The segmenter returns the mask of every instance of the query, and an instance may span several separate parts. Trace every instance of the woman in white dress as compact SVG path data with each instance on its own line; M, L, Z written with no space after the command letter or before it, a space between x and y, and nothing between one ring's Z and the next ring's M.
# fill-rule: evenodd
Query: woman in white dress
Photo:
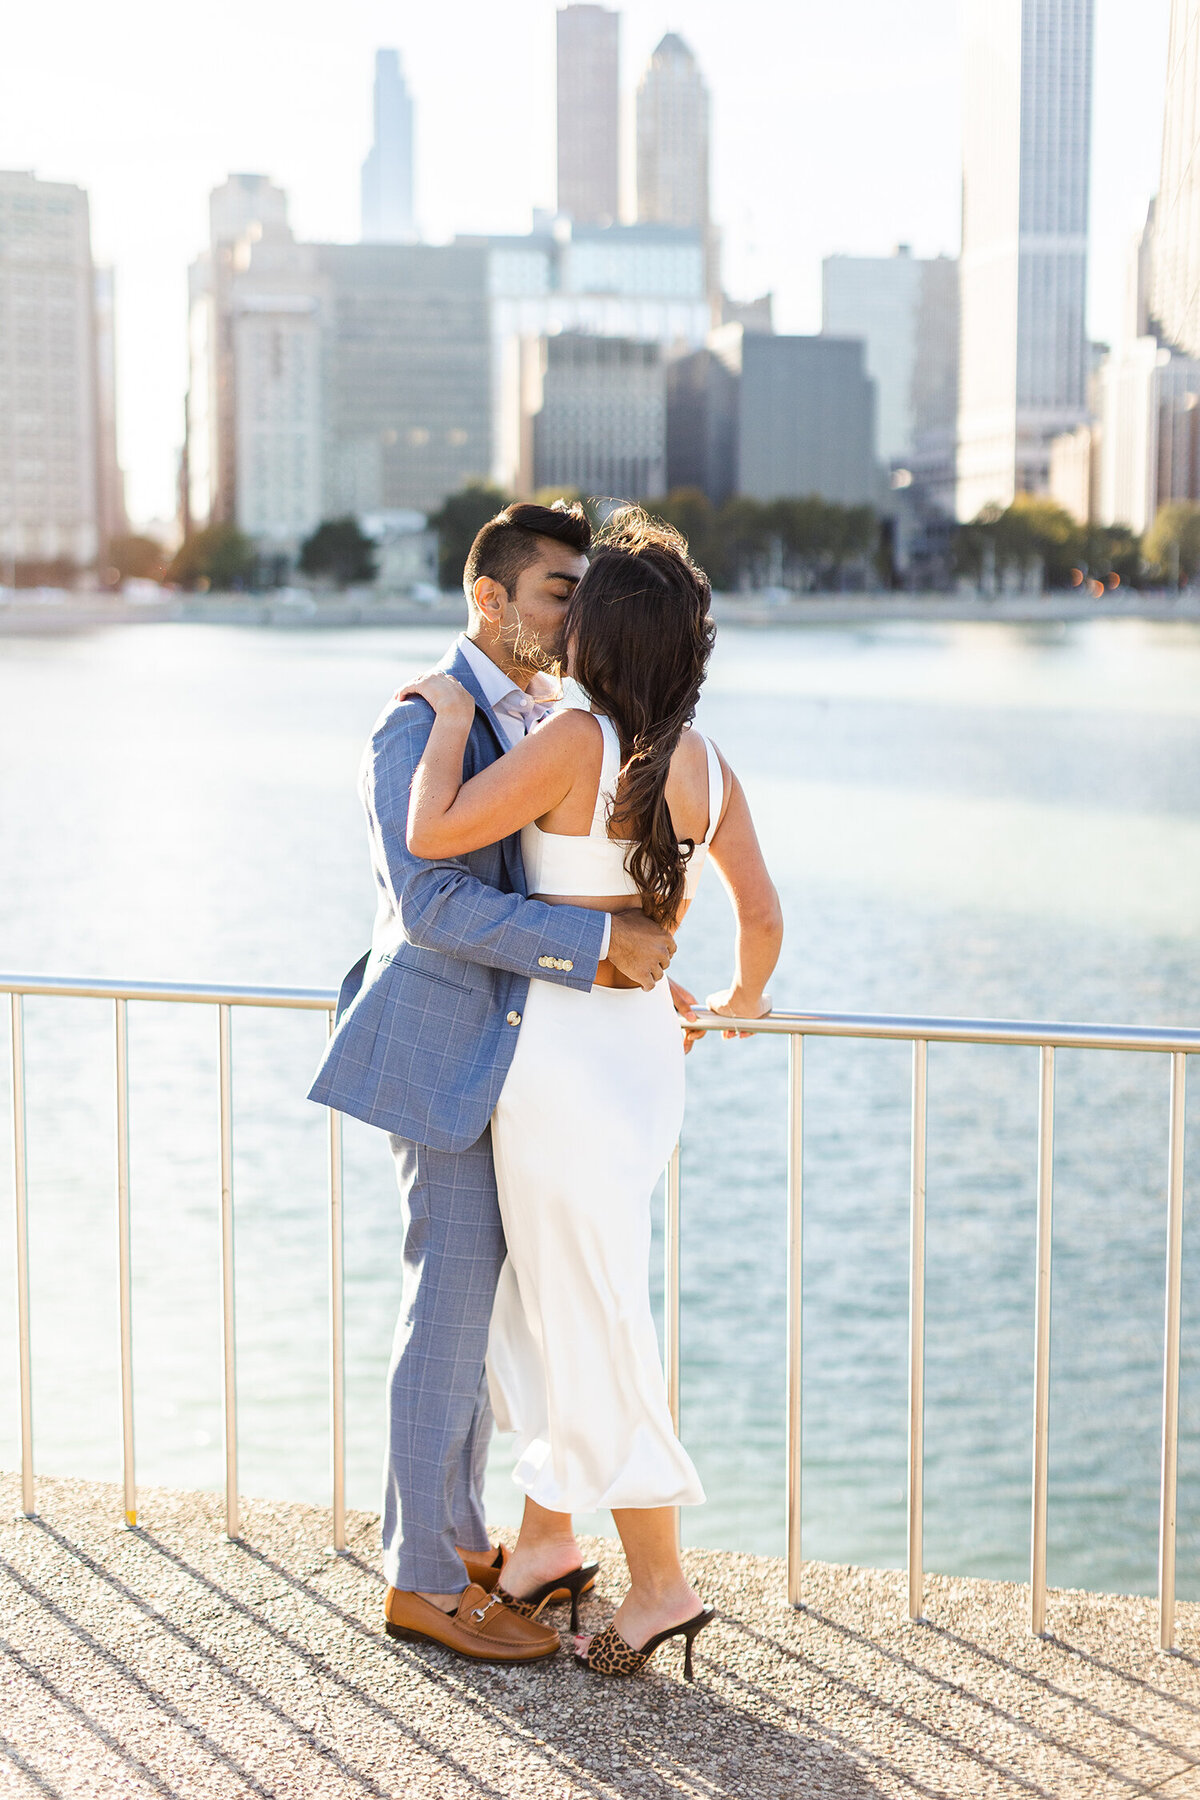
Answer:
M490 1330L488 1377L497 1423L517 1434L516 1480L526 1494L525 1521L497 1592L529 1615L565 1593L576 1603L595 1570L580 1568L570 1514L610 1508L625 1551L632 1583L609 1628L578 1646L578 1660L601 1674L633 1674L668 1636L683 1636L688 1679L693 1636L713 1617L685 1578L676 1549L672 1508L704 1501L695 1468L672 1428L649 1297L650 1200L683 1122L685 1041L666 980L643 992L604 961L589 992L531 981L512 1065L491 1123L498 1190L508 1249ZM720 753L691 726L713 641L709 585L676 533L630 507L614 517L570 602L565 623L566 670L590 700L590 711L562 707L487 770L462 784L462 760L475 702L452 677L436 673L402 690L426 698L437 716L411 791L407 844L429 858L461 854L520 830L529 895L609 911L640 906L673 932L685 915L705 860L712 860L731 898L736 919L734 980L709 1006L734 1017L762 1017L782 935L780 912L740 785Z

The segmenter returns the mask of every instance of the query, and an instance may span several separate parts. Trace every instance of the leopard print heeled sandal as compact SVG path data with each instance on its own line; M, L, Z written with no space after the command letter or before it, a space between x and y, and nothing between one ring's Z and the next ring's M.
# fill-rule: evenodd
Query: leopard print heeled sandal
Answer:
M694 1679L692 1654L694 1638L716 1617L715 1609L707 1607L691 1619L654 1635L638 1650L630 1646L611 1624L590 1640L586 1653L575 1652L575 1662L592 1672L613 1677L627 1677L640 1673L660 1646L670 1638L681 1636L685 1639L684 1677L689 1682Z

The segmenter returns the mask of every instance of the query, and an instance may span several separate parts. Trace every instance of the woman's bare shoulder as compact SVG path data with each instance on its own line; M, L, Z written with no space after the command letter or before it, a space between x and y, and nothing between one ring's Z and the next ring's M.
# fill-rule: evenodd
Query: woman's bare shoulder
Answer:
M566 750L573 750L583 753L590 744L602 753L603 733L598 720L589 712L576 707L562 707L547 716L534 730L532 736Z
M673 760L673 765L682 775L699 778L702 773L707 780L707 754L705 737L693 724L683 729Z

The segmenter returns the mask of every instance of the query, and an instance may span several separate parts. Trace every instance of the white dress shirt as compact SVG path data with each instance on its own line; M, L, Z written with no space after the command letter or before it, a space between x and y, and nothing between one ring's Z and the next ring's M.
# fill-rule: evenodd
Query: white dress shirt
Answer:
M520 714L527 711L527 698L522 690L474 643L464 635L460 635L458 646L472 671L500 729L510 748L526 736L526 721ZM604 932L600 952L600 960L607 958L611 937L611 915L606 915ZM512 712L503 709L500 703L507 703L512 695L526 705L515 704ZM541 716L553 706L536 709Z

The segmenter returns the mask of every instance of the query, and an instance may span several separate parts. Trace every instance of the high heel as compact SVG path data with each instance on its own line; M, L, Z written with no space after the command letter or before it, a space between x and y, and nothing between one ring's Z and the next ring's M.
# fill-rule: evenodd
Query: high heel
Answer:
M578 1609L581 1595L593 1587L599 1564L582 1565L562 1576L552 1579L525 1596L514 1596L498 1583L494 1591L509 1608L528 1618L536 1618L546 1606L570 1599L571 1607L571 1631L577 1633L579 1621Z
M694 1680L692 1655L694 1639L717 1615L714 1608L706 1607L691 1619L654 1635L638 1651L630 1646L610 1624L591 1641L586 1654L575 1652L575 1662L593 1672L609 1676L630 1676L641 1672L659 1647L670 1638L681 1636L685 1639L684 1676L689 1683Z

